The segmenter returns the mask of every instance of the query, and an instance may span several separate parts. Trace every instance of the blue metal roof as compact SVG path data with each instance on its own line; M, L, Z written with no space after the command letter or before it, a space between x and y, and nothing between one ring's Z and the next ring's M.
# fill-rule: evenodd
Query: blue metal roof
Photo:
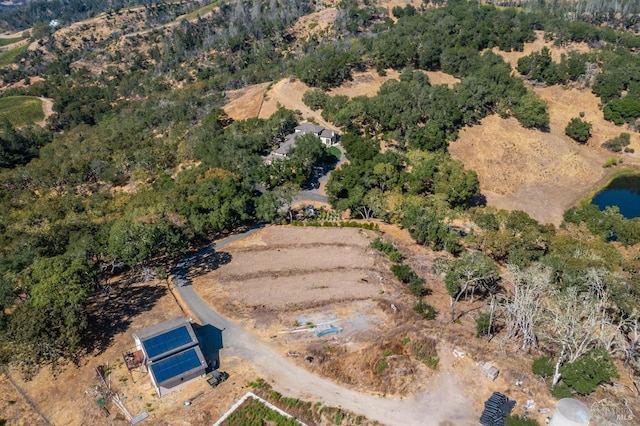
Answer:
M151 364L150 367L155 377L158 384L187 372L202 365L201 362L194 347L185 351L176 354L160 361Z
M177 328L166 332L143 341L142 343L147 353L147 356L151 359L157 356L171 351L193 342L193 340L185 324L184 326Z

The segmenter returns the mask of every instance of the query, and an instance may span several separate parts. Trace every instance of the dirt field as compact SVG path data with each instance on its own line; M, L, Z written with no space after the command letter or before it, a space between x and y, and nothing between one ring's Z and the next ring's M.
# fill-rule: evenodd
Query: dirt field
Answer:
M273 84L270 89L266 93L259 114L259 118L268 118L276 111L279 105L291 110L296 110L301 112L303 119L310 120L326 128L335 129L333 125L323 119L319 111L313 111L303 103L302 96L310 88L298 79L283 79L278 82Z
M224 110L228 116L235 120L241 120L258 117L263 103L266 92L271 83L263 83L246 87L241 89L229 91L227 93L227 97L229 101L224 107Z
M503 376L493 383L479 375L476 360L496 361L495 348L470 335L474 325L474 315L464 315L460 325L452 325L448 318L449 298L442 284L442 277L433 273L432 263L438 256L427 249L415 246L406 231L389 226L383 228L402 251L410 256L407 262L426 279L433 294L426 299L441 312L436 321L426 322L412 312L413 298L390 274L388 261L380 254L367 247L376 233L354 229L271 227L224 249L232 257L229 263L193 282L195 289L216 309L244 324L263 340L279 348L281 353L292 355L291 360L317 373L358 389L377 394L410 394L442 384L445 393L445 375L454 374L458 384L465 383L465 389L472 389L473 409L480 414L484 397L494 390L507 391L521 403L533 395L540 404L550 405L549 392L522 367L524 361L520 356L498 357ZM413 342L425 342L434 338L440 359L437 373L412 358ZM305 331L315 326L321 328L326 323L341 328L342 332L318 339L314 330ZM389 368L378 375L376 367L386 352ZM466 358L456 358L452 354L454 347L467 353ZM327 269L341 271L327 282ZM463 307L471 312L482 306L484 302ZM514 386L515 380L523 380L527 384L521 387ZM453 394L464 391L460 388L448 389ZM303 359L313 355L314 361L310 364Z

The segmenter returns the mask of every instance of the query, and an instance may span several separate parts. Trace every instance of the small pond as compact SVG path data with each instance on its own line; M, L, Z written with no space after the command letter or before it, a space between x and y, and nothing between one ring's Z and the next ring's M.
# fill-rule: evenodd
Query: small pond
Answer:
M592 203L596 205L602 210L609 206L618 206L621 214L627 218L631 218L640 217L640 175L617 177L611 183L593 198Z

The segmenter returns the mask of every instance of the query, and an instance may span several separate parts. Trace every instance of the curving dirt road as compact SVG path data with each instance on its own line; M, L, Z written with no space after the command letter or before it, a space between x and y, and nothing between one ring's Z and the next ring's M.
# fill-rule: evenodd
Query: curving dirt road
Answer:
M231 242L260 230L256 228L244 233L218 241L215 245L208 246L181 261L173 271L175 282L180 295L203 324L209 324L223 331L224 354L242 357L255 366L276 390L286 395L307 400L321 401L325 404L346 409L387 425L454 425L461 426L477 424L478 415L467 411L473 405L465 393L464 386L454 374L441 373L434 375L420 392L403 398L386 398L357 392L318 376L290 362L271 347L259 340L239 325L215 312L200 298L191 285L187 273L192 262L199 257L211 252L214 246L220 248Z

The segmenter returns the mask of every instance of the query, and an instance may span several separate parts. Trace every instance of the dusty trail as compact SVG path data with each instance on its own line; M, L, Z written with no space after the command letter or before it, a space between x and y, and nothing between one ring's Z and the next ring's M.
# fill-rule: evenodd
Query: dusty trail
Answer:
M39 97L42 103L42 108L44 115L44 117L42 121L38 123L41 127L45 125L47 120L53 113L53 103L54 103L53 99L43 97Z
M471 400L461 391L465 387L455 375L441 372L431 377L425 387L415 394L402 398L391 398L361 393L341 386L329 380L320 377L288 361L273 348L259 340L236 323L222 316L209 307L196 293L187 275L190 266L193 261L214 249L210 245L180 262L174 271L174 278L180 295L203 324L210 324L223 331L224 356L238 356L250 362L268 381L278 391L289 396L310 400L321 401L325 404L342 408L362 415L387 425L426 425L453 424L462 426L477 424L477 420L473 413L469 413L464 409L472 406ZM217 242L214 246L219 249L232 242L258 231L255 229Z

